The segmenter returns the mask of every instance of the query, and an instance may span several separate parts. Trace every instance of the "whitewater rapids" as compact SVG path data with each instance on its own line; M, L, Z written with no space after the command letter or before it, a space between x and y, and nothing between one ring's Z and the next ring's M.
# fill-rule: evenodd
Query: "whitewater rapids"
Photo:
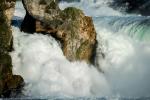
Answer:
M60 8L63 9L69 6L74 6L80 8L84 11L86 15L89 15L93 17L94 22L97 33L98 46L97 48L96 61L99 66L95 66L89 65L84 62L69 62L64 56L59 43L55 39L50 36L35 33L33 34L29 34L21 32L17 26L21 24L18 22L16 26L13 26L14 50L11 54L13 62L13 73L21 75L25 80L26 84L24 88L23 94L28 97L80 97L142 97L146 97L150 96L150 59L150 42L149 44L150 36L149 22L150 18L148 17L144 17L136 15L125 15L122 13L109 7L108 4L112 0L102 0L96 3L86 2L82 0L81 2L68 3L64 2L59 4ZM16 6L15 16L14 19L23 19L25 12L20 2L18 2ZM104 50L103 51L105 55L105 59L101 59L100 50ZM95 67L100 67L105 73L100 73Z

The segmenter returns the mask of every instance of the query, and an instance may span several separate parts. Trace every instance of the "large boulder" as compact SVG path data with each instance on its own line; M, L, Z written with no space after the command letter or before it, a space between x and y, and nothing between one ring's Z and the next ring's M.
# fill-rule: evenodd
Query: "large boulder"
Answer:
M93 63L96 46L96 34L93 23L92 18L84 15L82 11L78 9L73 7L68 7L70 8L67 8L62 11L61 12L59 16L60 16L61 20L54 21L51 21L47 23L46 22L44 23L40 21L36 21L36 32L40 32L50 34L54 37L61 42L63 51L65 56L71 61L79 60L83 60L89 63ZM55 24L49 24L50 22Z
M84 13L80 10L73 7L69 7L62 11L60 16L61 16L64 21L62 25L60 25L57 27L57 31L56 33L62 41L62 46L64 54L69 60L84 60L88 62L90 62L92 61L95 48L96 44L96 34L93 23L92 18L84 15Z
M92 18L84 15L84 13L79 9L72 7L67 8L63 10L60 10L58 5L57 1L53 0L23 0L23 3L26 10L26 17L35 19L35 22L32 23L36 25L34 26L30 26L35 28L35 32L37 32L51 35L58 40L59 40L62 45L62 48L63 52L67 59L68 59L71 61L79 60L83 60L89 63L91 63L95 52L96 42L96 34L93 23ZM24 23L28 23L27 22L27 20L23 20L26 21L26 22L23 22L21 31L29 32L25 30L22 29L27 28L24 24Z
M0 0L0 97L10 97L12 94L16 94L15 97L18 93L17 94L18 90L21 90L21 88L23 85L23 78L21 76L17 75L13 75L12 72L12 66L11 57L8 52L12 50L12 38L11 27L10 22L11 24L11 19L13 15L15 1L11 0Z
M21 31L28 32L26 33L31 33L35 32L36 28L35 30L35 26L36 20L38 20L42 22L46 23L50 22L54 20L62 20L59 18L59 14L61 10L59 8L56 1L52 0L22 0L22 2L26 10L26 14L23 22L22 23L21 27ZM53 24L52 26L54 26Z

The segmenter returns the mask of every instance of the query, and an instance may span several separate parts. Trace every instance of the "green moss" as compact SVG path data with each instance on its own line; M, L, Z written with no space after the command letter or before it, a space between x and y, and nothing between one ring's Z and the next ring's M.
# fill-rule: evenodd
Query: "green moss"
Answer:
M85 51L89 49L88 48L90 49L90 45L89 47L90 44L89 41L85 41L85 43L84 41L78 49L77 48L76 57L77 59L81 59L83 55L81 54Z
M1 54L0 55L0 75L1 79L5 79L5 78L7 74L8 73L12 74L12 63L11 58L9 54L3 54L5 53Z
M10 49L10 44L12 36L10 29L10 26L8 26L7 21L7 17L5 16L3 11L0 11L0 52L4 51L8 51L9 47Z
M11 64L11 58L9 54L0 54L0 64L7 64L7 65Z
M0 80L2 80L3 76L2 78L2 73L0 73Z
M77 20L75 19L79 18L80 15L83 14L82 10L78 9L74 7L69 7L65 9L64 10L63 12L65 13L63 13L66 18L71 18L73 20Z

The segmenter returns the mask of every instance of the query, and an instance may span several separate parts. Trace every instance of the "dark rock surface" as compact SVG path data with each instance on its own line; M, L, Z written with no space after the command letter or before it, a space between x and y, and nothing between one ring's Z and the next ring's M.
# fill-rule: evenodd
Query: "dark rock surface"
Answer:
M0 97L9 97L13 95L14 96L16 96L18 93L19 90L20 92L23 85L23 78L21 76L17 75L13 75L12 70L12 65L11 58L8 52L12 50L12 40L11 25L10 25L13 14L15 2L14 0L1 0L0 3Z

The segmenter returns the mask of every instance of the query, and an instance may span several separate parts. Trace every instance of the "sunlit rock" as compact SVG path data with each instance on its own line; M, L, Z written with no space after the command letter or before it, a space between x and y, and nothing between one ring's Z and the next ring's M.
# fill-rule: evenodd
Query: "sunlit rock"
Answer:
M80 10L76 8L72 7L67 8L61 11L58 6L58 5L57 1L53 0L23 0L23 3L27 13L24 21L23 22L21 30L27 32L32 31L29 29L28 31L28 29L24 23L29 23L26 25L30 26L30 22L26 20L27 16L29 19L35 19L35 22L32 23L32 29L35 28L35 32L43 33L46 34L50 34L54 37L59 40L62 45L62 48L65 56L71 61L79 60L83 60L90 63L92 60L94 56L96 43L96 34L92 19L93 18L84 15L84 13ZM27 28L26 30L23 29ZM33 25L34 23L35 25L35 26Z

